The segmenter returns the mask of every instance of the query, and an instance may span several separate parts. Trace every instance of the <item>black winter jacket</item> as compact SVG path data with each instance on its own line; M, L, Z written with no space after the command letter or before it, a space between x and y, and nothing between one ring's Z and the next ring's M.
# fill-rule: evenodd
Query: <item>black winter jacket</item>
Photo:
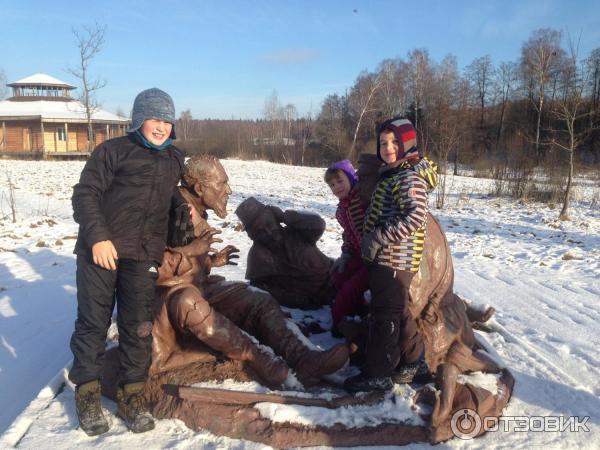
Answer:
M91 248L95 243L106 240L111 240L116 248L119 258L141 261L154 261L160 264L165 249L170 209L173 202L175 207L184 202L176 187L183 173L184 157L173 145L162 151L149 149L141 145L135 137L129 135L106 141L98 146L92 153L81 174L79 183L75 185L72 200L75 221L80 225L78 238L75 249L75 254L91 254Z

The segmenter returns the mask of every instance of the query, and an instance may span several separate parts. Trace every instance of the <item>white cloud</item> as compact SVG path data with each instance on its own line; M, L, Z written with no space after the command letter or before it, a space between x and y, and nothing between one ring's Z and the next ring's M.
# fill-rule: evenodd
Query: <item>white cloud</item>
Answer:
M258 55L258 60L260 61L279 64L302 63L314 60L319 56L317 51L312 49L289 49L283 51L266 53Z

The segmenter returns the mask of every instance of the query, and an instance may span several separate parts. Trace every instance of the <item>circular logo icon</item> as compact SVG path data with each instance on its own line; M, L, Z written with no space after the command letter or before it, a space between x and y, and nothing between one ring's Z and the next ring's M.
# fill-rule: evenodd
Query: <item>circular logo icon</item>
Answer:
M474 437L478 435L482 427L482 421L478 414L473 409L460 409L454 413L451 419L451 429L454 435L459 438L465 440L473 439Z

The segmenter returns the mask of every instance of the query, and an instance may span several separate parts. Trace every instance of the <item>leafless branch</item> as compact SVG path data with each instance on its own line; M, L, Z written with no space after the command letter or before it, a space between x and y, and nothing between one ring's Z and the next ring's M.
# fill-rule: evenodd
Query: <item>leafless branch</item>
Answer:
M106 86L106 80L90 78L90 64L103 47L105 42L105 37L107 26L96 23L92 26L83 26L80 30L73 28L72 31L78 51L78 65L68 67L66 71L81 81L81 91L79 99L84 106L88 125L88 150L91 151L94 146L92 119L93 114L99 109L100 105L96 97L96 92Z

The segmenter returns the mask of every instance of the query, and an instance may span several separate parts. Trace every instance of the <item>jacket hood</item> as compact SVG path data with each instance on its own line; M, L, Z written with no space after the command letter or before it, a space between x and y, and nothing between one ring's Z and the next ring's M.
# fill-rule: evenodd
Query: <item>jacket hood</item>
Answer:
M350 183L351 187L354 187L358 181L358 177L355 169L352 164L349 160L345 159L337 162L328 167L327 171L332 171L341 170L347 177Z
M424 179L427 184L428 188L428 193L434 190L438 183L438 179L437 166L434 162L424 157L414 166L413 165L413 170L418 173L420 177Z
M377 138L377 156L381 161L380 144L379 137L382 132L387 131L393 132L399 143L399 149L396 158L399 160L407 158L409 152L412 148L417 146L417 137L416 130L409 120L402 118L393 118L382 123L378 129Z
M397 172L398 170L411 169L417 173L427 184L427 191L430 192L435 189L438 183L437 165L429 159L424 157L417 160L416 162L415 158L418 158L418 153L416 148L412 148L403 159L381 167L379 171L380 176L385 177L389 176Z

